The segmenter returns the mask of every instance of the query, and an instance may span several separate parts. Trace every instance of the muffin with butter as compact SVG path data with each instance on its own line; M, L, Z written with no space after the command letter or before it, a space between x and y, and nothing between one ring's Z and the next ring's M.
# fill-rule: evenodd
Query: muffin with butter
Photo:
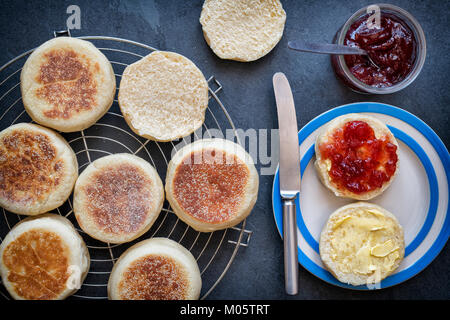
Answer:
M362 202L357 202L342 207L331 214L321 233L319 246L321 259L326 267L339 281L353 285L376 284L394 272L403 260L405 248L403 229L394 215L378 205Z

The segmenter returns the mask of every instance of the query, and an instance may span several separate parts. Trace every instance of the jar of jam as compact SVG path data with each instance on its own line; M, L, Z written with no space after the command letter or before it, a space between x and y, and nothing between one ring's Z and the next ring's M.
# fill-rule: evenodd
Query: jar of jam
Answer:
M338 44L358 47L368 52L369 57L362 55L331 55L332 65L338 77L349 87L353 90L361 93L388 94L401 90L413 82L422 69L426 55L426 44L424 32L415 18L403 9L389 4L376 4L380 10L380 17L378 24L374 26L375 20L371 16L375 13L367 12L367 7L360 9L350 17L335 35L333 42Z

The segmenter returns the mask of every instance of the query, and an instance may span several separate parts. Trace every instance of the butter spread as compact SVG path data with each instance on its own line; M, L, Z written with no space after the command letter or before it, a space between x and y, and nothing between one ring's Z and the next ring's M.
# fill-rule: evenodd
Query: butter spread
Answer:
M330 257L336 263L339 270L344 273L356 273L369 276L375 274L388 274L394 270L397 264L398 260L402 258L400 250L401 241L396 236L400 232L399 227L396 222L392 218L385 215L380 211L375 209L362 209L362 208L340 217L332 224L331 245Z

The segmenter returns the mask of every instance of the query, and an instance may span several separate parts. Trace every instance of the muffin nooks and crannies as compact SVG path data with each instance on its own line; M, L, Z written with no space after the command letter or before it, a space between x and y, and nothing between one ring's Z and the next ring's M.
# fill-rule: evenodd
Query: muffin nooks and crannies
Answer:
M336 118L326 125L316 139L315 149L316 155L315 167L323 184L338 196L360 200L369 200L379 195L391 184L398 172L399 161L398 144L395 138L385 124L373 117L360 114L348 114Z
M250 213L257 199L259 178L250 155L240 146L230 141L222 139L204 139L185 146L174 155L168 166L165 187L168 201L178 217L197 231L209 232L234 226L246 218Z
M34 121L42 125L64 132L72 132L84 129L92 125L105 114L113 102L116 86L115 76L110 62L92 43L80 39L68 37L59 37L48 41L37 48L28 58L21 72L21 90L23 103L27 112Z
M394 272L400 264L404 256L405 247L403 230L395 216L380 206L364 202L357 202L340 208L331 214L321 233L319 246L321 259L326 267L340 282L356 285L376 284Z
M200 294L202 283L200 272L196 260L188 250L181 245L174 241L166 238L153 238L142 241L131 247L122 254L114 266L108 284L108 297L112 300L194 300L198 299Z
M89 270L90 260L86 245L69 220L56 214L45 214L39 216L26 218L14 226L4 239L0 246L0 274L5 287L14 299L27 300L57 300L66 298L75 292L81 285Z
M164 191L162 182L157 172L149 163L137 156L123 153L106 156L93 161L81 174L75 185L73 205L75 216L81 228L92 237L101 241L112 243L121 243L131 241L148 231L160 213L164 199Z
M208 87L206 79L194 63L185 57L174 52L156 51L128 66L123 73L120 85L118 102L122 113L128 125L136 134L151 140L162 141L170 141L187 136L202 126L205 118L205 112L208 105Z
M64 138L52 130L34 124L20 123L11 126L0 132L0 206L11 212L24 215L35 215L47 212L62 205L70 195L78 175L78 163L74 152Z
M283 34L286 18L286 14L279 0L264 0L260 1L248 0L206 0L203 5L200 18L204 36L206 41L216 55L220 58L245 62L254 61L268 54L277 44L280 40Z

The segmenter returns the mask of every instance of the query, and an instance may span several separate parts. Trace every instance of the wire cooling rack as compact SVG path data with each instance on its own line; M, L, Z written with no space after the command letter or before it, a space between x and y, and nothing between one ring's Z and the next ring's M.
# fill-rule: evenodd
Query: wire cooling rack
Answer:
M70 299L107 299L107 284L111 270L115 262L126 249L139 241L152 237L166 237L176 241L188 249L196 259L200 269L203 283L200 298L204 299L213 291L229 269L240 246L248 246L252 231L245 229L245 220L235 227L209 233L197 232L178 219L166 200L158 218L149 231L134 241L120 245L104 243L90 237L81 230L73 214L71 197L60 207L52 211L66 217L71 221L82 236L87 245L91 259L90 270L82 286ZM79 38L93 42L109 59L113 67L116 78L117 90L114 102L107 114L92 126L79 132L69 133L61 133L76 153L80 174L90 162L100 157L115 153L128 152L139 156L151 163L157 170L163 182L172 149L176 149L181 140L163 143L148 140L134 134L125 122L118 106L117 97L121 75L128 64L135 62L156 49L141 43L121 38L100 36L85 36ZM16 57L0 67L0 131L15 123L33 122L23 108L20 90L20 74L23 64L34 48ZM201 130L203 137L210 137L212 128L226 136L225 131L233 132L235 142L240 143L232 120L223 104L217 96L223 86L212 76L208 79L209 95L209 105L206 112L206 118ZM25 217L8 212L2 208L3 219L0 218L0 243L14 225ZM11 299L3 285L0 285L0 298ZM54 36L71 36L69 31L55 31ZM192 141L199 138L199 130L189 137Z

